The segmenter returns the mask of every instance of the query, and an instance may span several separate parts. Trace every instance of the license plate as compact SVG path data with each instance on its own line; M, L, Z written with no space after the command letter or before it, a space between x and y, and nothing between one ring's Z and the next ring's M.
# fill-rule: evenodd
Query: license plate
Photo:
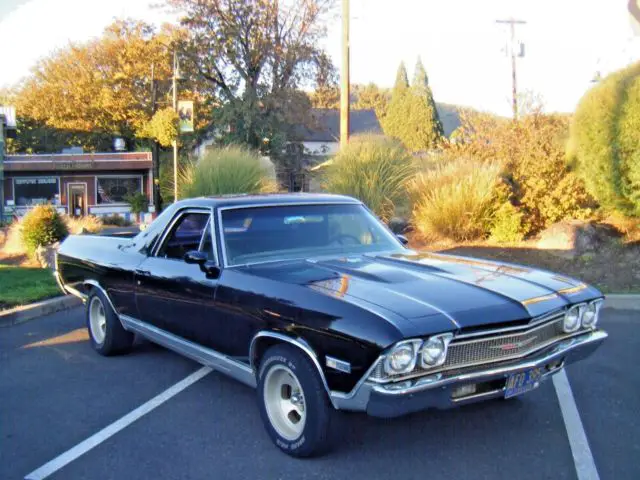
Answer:
M536 368L512 375L507 378L505 390L505 398L513 397L522 394L538 387L539 385L542 373L540 368Z

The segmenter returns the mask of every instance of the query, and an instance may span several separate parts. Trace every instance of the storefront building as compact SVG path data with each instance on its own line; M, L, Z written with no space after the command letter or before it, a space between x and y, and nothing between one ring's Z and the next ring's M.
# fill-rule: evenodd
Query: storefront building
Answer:
M133 194L140 193L146 196L150 205L149 212L154 212L152 201L153 177L151 152L137 152L113 153L28 155L10 155L4 157L4 196L2 200L6 214L21 216L33 206L40 204L54 204L61 213L66 213L72 216L81 216L89 214L98 216L117 215L129 219L131 213L126 198Z

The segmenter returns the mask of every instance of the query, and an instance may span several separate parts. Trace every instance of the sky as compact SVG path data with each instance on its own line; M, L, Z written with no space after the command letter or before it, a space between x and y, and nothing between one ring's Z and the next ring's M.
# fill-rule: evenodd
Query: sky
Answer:
M525 45L525 56L517 61L519 91L528 91L542 99L548 111L572 112L581 96L593 85L591 81L597 71L605 74L640 59L640 36L633 36L625 0L351 0L351 26L350 37L351 81L355 83L374 82L383 87L392 86L399 63L405 61L411 78L418 55L422 58L437 102L464 105L505 115L510 114L511 76L510 60L505 52L508 36L507 27L495 23L497 19L514 18L528 22L517 27L517 39ZM6 46L0 66L0 87L18 83L39 58L71 42L84 41L98 35L116 17L132 17L159 24L171 17L161 9L152 7L149 0L0 0L0 36ZM330 21L325 46L339 68L341 32L339 7Z

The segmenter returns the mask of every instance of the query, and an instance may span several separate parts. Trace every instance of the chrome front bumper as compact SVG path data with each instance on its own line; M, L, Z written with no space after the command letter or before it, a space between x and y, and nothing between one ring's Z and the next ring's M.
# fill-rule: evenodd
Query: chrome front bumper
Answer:
M543 370L542 381L561 370L564 366L588 357L597 349L607 336L604 331L596 330L557 343L526 358L457 372L444 372L405 381L382 384L365 380L349 394L332 392L331 399L336 408L355 411L365 411L372 416L389 418L431 408L444 409L488 399L504 396L505 382L510 375L538 367ZM481 393L455 397L454 393L459 387L474 384L480 386Z

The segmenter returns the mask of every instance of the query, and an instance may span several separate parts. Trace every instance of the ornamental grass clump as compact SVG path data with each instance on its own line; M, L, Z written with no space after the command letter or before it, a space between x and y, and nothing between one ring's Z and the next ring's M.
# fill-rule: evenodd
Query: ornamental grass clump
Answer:
M348 195L357 198L363 202L383 220L388 221L393 215L396 208L407 203L407 186L415 171L411 156L399 141L378 135L366 135L352 138L349 144L341 149L326 168L324 183L325 190L331 193Z
M38 205L28 212L21 221L21 239L24 247L28 254L33 257L38 246L47 246L62 240L69 234L67 226L63 218L52 205Z
M229 194L254 193L267 193L277 191L277 184L256 152L237 146L230 146L209 151L204 158L183 168L179 173L178 177L180 194L182 198Z
M481 163L466 159L455 159L436 162L426 169L418 173L410 183L409 190L413 205L412 223L419 234L426 239L449 239L457 241L466 241L485 237L490 230L495 194L495 188L499 178L500 168L496 163Z

